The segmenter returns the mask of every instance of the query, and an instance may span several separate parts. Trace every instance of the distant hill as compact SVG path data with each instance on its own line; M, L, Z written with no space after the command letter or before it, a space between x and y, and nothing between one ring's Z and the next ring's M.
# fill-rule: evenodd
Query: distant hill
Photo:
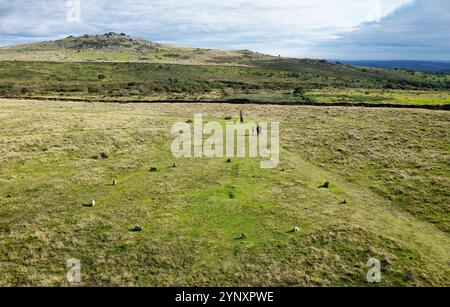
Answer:
M247 50L226 51L210 49L192 48L157 43L123 34L113 32L99 35L70 36L60 40L12 46L0 48L0 96L13 97L36 95L47 96L52 95L109 97L159 95L163 96L169 93L206 93L210 96L219 97L245 94L275 92L290 92L296 90L299 94L304 90L324 90L332 88L340 92L346 89L413 90L448 90L450 86L450 74L446 75L423 72L362 67L324 60L287 58L267 55ZM304 99L301 94L295 99Z
M392 69L404 69L420 71L431 72L450 72L450 62L434 61L378 61L372 60L374 61L339 61L343 63L360 66L369 67L381 68Z
M111 32L100 35L86 35L77 37L71 36L60 40L4 47L0 49L0 61L37 61L60 62L133 62L179 64L204 64L233 65L246 65L254 59L272 59L276 57L246 50L227 51L208 49L192 48L156 43L124 34Z

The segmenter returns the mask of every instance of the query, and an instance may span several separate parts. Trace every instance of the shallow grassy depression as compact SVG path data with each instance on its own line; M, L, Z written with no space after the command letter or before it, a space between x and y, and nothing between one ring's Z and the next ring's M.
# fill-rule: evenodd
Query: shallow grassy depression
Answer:
M66 286L67 259L79 258L82 266L82 285L103 286L367 286L368 258L378 258L382 266L382 286L449 286L450 123L450 113L444 111L209 104L112 104L0 100L0 285L47 285ZM261 170L258 159L232 159L230 164L224 159L174 159L171 153L171 127L175 122L193 119L194 113L202 113L205 119L224 122L223 117L232 116L238 121L240 109L248 121L279 121L281 126L281 163L273 170ZM142 232L129 231L137 225L144 227ZM330 182L329 189L319 188L326 181ZM300 227L299 233L291 233L292 227ZM97 202L94 207L88 206L93 198ZM157 167L157 172L149 172L151 166Z

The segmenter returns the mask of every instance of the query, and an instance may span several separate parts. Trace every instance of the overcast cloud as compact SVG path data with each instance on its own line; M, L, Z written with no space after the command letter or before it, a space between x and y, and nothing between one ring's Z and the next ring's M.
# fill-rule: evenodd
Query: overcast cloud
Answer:
M446 0L307 0L224 0L220 1L202 0L95 0L81 0L81 23L70 23L67 19L67 0L18 0L12 1L0 0L0 45L6 45L60 38L70 35L95 34L112 31L121 32L155 41L199 47L233 49L250 49L267 53L301 57L355 59L449 59L449 27L450 1Z

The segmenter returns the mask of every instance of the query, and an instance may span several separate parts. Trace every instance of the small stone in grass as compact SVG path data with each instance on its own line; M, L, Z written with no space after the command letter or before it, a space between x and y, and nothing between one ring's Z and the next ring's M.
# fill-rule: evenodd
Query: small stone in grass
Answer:
M150 172L157 172L158 171L157 167L152 166L151 168L150 166Z
M246 240L247 238L247 234L246 233L242 233L241 237L239 238L242 240Z
M405 276L405 279L408 281L414 281L416 279L415 275L411 273L407 273Z
M172 167L175 168L177 167L177 164L175 163L173 163Z
M118 185L118 181L117 180L113 180L113 186L114 186Z
M326 182L321 186L319 187L322 188L329 188L330 184L330 182L326 181L328 182Z
M347 199L344 199L342 203L341 201L341 204L347 204L348 203Z
M139 232L143 231L143 227L139 225L136 225L133 229L133 231L138 232Z
M107 159L109 158L109 154L106 150L102 150L100 153L99 157L101 158L99 159Z
M298 233L300 230L300 228L298 227L294 227L292 231L294 233Z
M227 163L231 163L233 161L231 159L227 159Z
M96 203L97 202L93 199L92 198L90 205L90 207L95 207Z

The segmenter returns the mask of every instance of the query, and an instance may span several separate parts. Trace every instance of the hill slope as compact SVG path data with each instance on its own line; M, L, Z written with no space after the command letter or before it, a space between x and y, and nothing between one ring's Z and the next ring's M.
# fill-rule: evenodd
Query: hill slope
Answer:
M109 33L102 35L71 36L61 40L13 46L0 48L0 97L62 97L98 99L121 98L130 100L168 100L172 99L221 101L231 99L272 102L302 102L307 101L328 102L418 104L449 104L450 74L438 74L413 71L360 67L322 60L286 58L272 56L246 50L230 51L181 47L156 43L122 34ZM394 90L420 90L428 93L412 93L402 92L400 96L396 93L386 95ZM444 90L446 93L429 95L430 90Z
M207 64L234 65L239 64L243 65L247 64L254 59L270 59L274 57L245 50L239 51L224 51L208 49L190 48L172 45L160 44L148 41L143 39L132 37L122 33L120 34L111 32L103 35L86 35L78 37L70 36L62 40L20 45L0 48L0 61L10 60L23 61L79 62L130 62L159 63L194 64Z
M325 60L301 59L277 57L247 50L228 51L211 49L192 48L156 43L127 35L111 32L101 35L86 35L78 37L70 36L60 40L12 46L0 48L0 61L51 62L83 62L98 63L111 62L118 63L122 62L179 64L180 65L205 65L228 66L248 66L287 71L298 77L298 74L316 74L326 78L338 78L344 80L376 80L385 79L400 80L417 84L424 82L428 84L439 83L431 78L425 79L426 74L410 72L345 65L339 62L329 62Z

